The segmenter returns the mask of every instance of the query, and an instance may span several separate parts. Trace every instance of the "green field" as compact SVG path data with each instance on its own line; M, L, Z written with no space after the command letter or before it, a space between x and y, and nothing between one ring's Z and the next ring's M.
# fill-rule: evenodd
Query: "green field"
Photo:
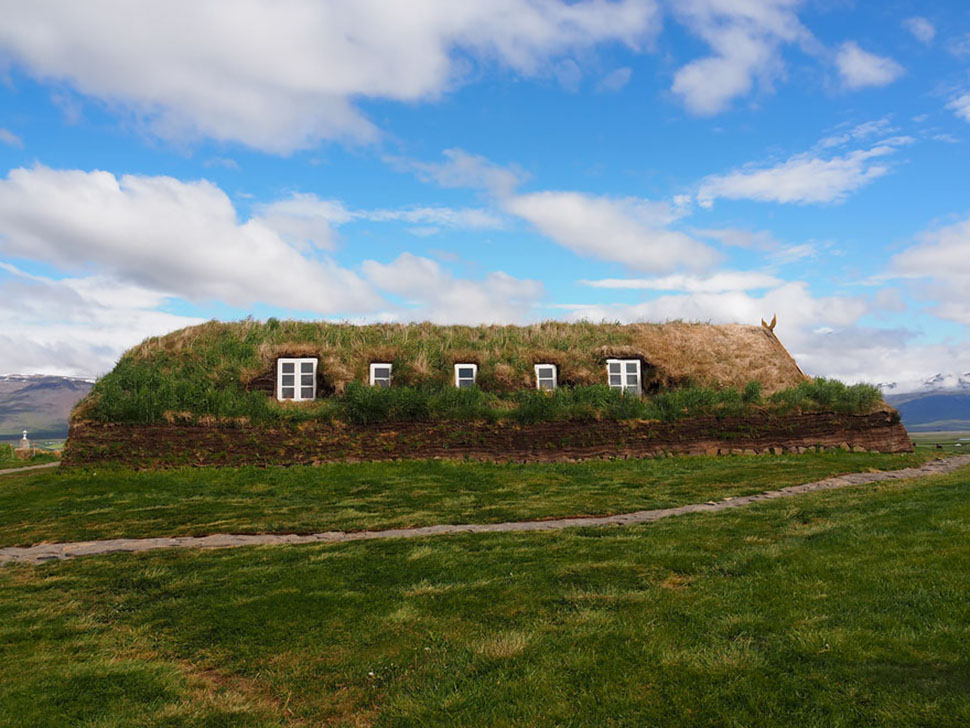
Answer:
M645 526L571 530L557 533L469 535L408 541L112 555L44 565L0 568L0 726L472 726L966 726L970 714L970 468L951 475L828 491L724 512L680 517ZM764 461L736 459L752 472Z
M931 453L891 455L837 452L773 456L686 457L559 464L495 464L448 461L414 461L325 465L320 467L191 469L138 472L118 469L42 471L29 475L5 475L0 482L0 546L26 545L43 540L54 541L218 533L310 532L433 525L439 523L480 523L622 512L673 506L752 493L854 471L903 468L923 462Z
M935 451L939 452L935 445L941 445L942 452L960 454L970 453L970 431L946 431L925 433L909 431L910 438L915 443L917 452Z
M37 453L26 459L22 459L15 454L14 446L9 444L0 442L0 470L16 468L47 463L56 461L57 457L53 453L45 452Z

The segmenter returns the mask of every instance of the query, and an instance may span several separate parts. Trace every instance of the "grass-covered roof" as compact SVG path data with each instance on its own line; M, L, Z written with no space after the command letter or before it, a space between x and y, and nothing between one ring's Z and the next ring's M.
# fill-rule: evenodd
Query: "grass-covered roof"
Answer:
M771 330L761 326L714 325L694 323L632 324L544 322L526 326L443 326L428 324L357 324L268 320L264 322L249 320L234 323L210 322L148 339L126 352L113 370L97 382L90 396L75 409L74 420L92 418L104 421L142 422L202 415L257 418L294 404L273 402L265 382L275 374L275 361L282 356L318 356L321 394L343 395L352 383L366 384L370 362L392 362L395 387L431 391L451 388L454 362L475 362L479 367L477 383L480 391L499 398L535 388L534 363L552 363L558 366L558 381L564 389L604 386L606 358L635 358L643 361L644 387L649 393L684 386L741 390L755 382L766 396L801 385L807 379Z

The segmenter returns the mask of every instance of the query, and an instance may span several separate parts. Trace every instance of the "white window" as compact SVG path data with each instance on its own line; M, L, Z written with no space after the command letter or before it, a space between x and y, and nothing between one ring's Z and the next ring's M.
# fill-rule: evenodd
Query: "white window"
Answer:
M537 364L534 366L536 377L536 386L538 390L555 390L557 387L557 369L556 365L550 364Z
M641 361L634 359L607 359L608 382L610 387L620 390L625 393L637 395L641 395Z
M370 375L369 382L371 386L376 386L386 388L391 387L391 380L392 364L388 363L370 363Z
M465 388L475 386L478 364L470 363L457 363L454 365L455 375L455 386L459 388Z
M305 401L316 399L316 382L317 358L279 358L277 365L277 399L282 400Z

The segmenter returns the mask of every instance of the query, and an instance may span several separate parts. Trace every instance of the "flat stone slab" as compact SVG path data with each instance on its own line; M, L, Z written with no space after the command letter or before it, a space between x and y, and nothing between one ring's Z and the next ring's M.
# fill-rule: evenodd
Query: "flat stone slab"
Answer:
M848 474L750 495L662 509L646 510L607 516L573 517L535 521L522 521L486 524L443 524L421 527L346 532L333 531L310 534L216 534L200 537L169 537L118 539L78 542L41 544L25 547L0 547L0 564L21 563L34 564L83 556L124 552L138 552L175 548L217 549L247 546L346 542L385 539L417 538L451 534L554 531L569 528L650 523L668 517L692 513L717 511L745 506L753 503L807 493L894 480L949 473L970 464L970 455L962 455L928 462L918 467L898 470Z

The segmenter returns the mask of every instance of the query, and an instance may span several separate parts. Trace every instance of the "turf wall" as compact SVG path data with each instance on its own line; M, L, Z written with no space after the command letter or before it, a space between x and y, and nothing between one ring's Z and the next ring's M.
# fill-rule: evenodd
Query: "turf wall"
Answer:
M809 448L839 448L893 453L912 451L912 444L896 413L882 411L866 415L811 413L730 418L702 418L669 423L649 421L550 422L525 425L502 422L389 423L361 426L311 422L279 427L174 425L129 425L80 422L72 424L63 462L68 466L114 463L140 468L184 466L285 465L343 461L445 458L503 461L560 462L600 458L654 457L669 454L761 454L773 451L802 451Z

